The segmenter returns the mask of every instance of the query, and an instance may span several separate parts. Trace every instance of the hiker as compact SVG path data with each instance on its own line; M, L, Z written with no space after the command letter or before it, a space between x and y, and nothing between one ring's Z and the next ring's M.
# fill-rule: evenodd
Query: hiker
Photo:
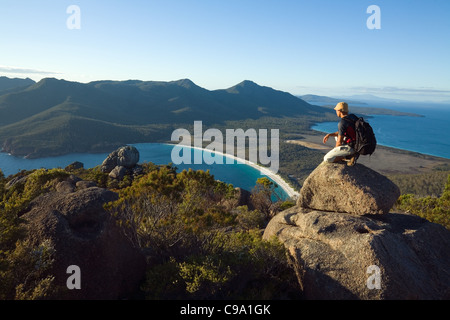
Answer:
M325 145L329 137L335 137L336 141L336 146L324 156L324 162L337 163L347 162L347 165L352 166L354 165L359 155L354 149L354 145L356 140L355 123L359 118L353 114L349 114L348 104L345 102L339 102L335 108L337 116L341 119L338 125L338 131L333 133L328 134L323 138L323 142Z

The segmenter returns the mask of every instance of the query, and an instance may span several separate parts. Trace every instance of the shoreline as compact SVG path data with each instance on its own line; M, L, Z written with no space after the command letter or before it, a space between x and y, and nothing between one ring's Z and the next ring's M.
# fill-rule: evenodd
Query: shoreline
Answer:
M168 145L173 146L177 146L188 147L193 149L197 149L217 154L221 156L230 158L241 164L247 165L259 171L261 175L264 175L268 177L280 187L289 198L294 199L298 197L299 193L293 188L280 176L274 173L267 168L257 164L241 158L236 157L236 156L204 148L200 148L187 145L182 145L171 143L165 142L156 142L156 143ZM31 160L31 161L44 158L31 159L24 157L18 157L10 153L2 152L4 154L8 156L23 160ZM98 154L106 154L109 152L98 152ZM139 144L137 143L131 143L130 145ZM59 155L64 156L65 154Z
M207 151L221 156L231 158L241 163L249 166L260 171L260 174L268 177L276 183L291 199L295 199L299 196L299 192L298 192L293 188L279 175L274 173L267 168L259 165L257 163L251 162L248 160L236 157L236 156L217 151L204 148L195 147L190 145L182 145L178 144L166 143L167 145L185 147L199 150L203 151Z

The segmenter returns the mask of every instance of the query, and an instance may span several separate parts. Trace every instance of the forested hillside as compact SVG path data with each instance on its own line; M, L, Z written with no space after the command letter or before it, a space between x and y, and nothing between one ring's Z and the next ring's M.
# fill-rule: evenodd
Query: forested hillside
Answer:
M249 81L245 81L228 89L209 91L198 86L188 79L170 82L140 81L136 80L124 81L98 81L85 84L50 78L46 78L25 88L18 87L14 91L0 95L0 141L5 151L14 155L32 158L76 152L104 152L128 143L168 141L174 129L191 125L197 120L203 121L204 125L215 127L231 120L259 119L264 117L282 119L301 118L299 119L322 118L333 113L328 109L311 105L288 93L261 86Z

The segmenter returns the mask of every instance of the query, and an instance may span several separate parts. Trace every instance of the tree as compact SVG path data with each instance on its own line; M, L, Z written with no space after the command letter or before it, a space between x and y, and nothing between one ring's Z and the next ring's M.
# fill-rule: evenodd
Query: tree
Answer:
M277 194L276 189L279 186L266 177L262 177L257 179L255 187L252 191L251 200L255 208L264 214L267 220L271 218L278 211L281 199L281 197Z

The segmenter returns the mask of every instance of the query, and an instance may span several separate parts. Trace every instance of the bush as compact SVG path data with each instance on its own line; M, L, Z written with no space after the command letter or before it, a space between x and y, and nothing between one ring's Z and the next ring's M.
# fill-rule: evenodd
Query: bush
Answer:
M41 194L49 191L60 181L66 178L69 174L59 169L46 170L42 169L29 172L22 172L17 176L8 179L24 177L9 188L5 187L7 180L0 173L0 282L0 299L44 299L52 289L53 277L44 275L53 262L52 256L54 252L53 244L49 241L34 246L26 239L26 232L23 224L23 220L19 217L21 212L26 209L31 201Z
M299 289L293 287L296 282L294 273L288 262L284 246L276 241L269 242L263 241L261 229L267 221L267 215L259 210L250 210L246 207L229 208L230 201L235 195L234 187L217 181L208 172L188 170L177 174L175 168L169 166L156 169L134 181L132 185L119 191L119 200L109 204L105 207L117 217L120 225L133 242L147 253L150 262L145 283L141 287L148 299L270 299L288 295ZM264 198L270 197L273 184L261 179L261 193Z
M4 190L3 195L2 203L0 204L0 208L2 208L6 211L18 215L28 206L31 201L41 194L45 193L54 188L57 183L65 179L69 176L69 173L61 169L53 169L49 170L43 169L38 169L25 176L24 181L15 183L12 187L7 190Z
M213 241L217 244L214 248L203 255L193 255L182 257L178 260L171 256L167 262L153 266L148 270L145 284L141 287L149 299L278 299L299 298L299 290L293 270L288 261L284 246L276 240L270 241L263 241L259 232L255 230L248 232L217 233Z
M441 224L450 230L450 173L447 178L447 182L441 197L439 198L429 196L422 198L418 198L411 194L402 195L398 200L396 205L398 209L415 214L432 222Z

